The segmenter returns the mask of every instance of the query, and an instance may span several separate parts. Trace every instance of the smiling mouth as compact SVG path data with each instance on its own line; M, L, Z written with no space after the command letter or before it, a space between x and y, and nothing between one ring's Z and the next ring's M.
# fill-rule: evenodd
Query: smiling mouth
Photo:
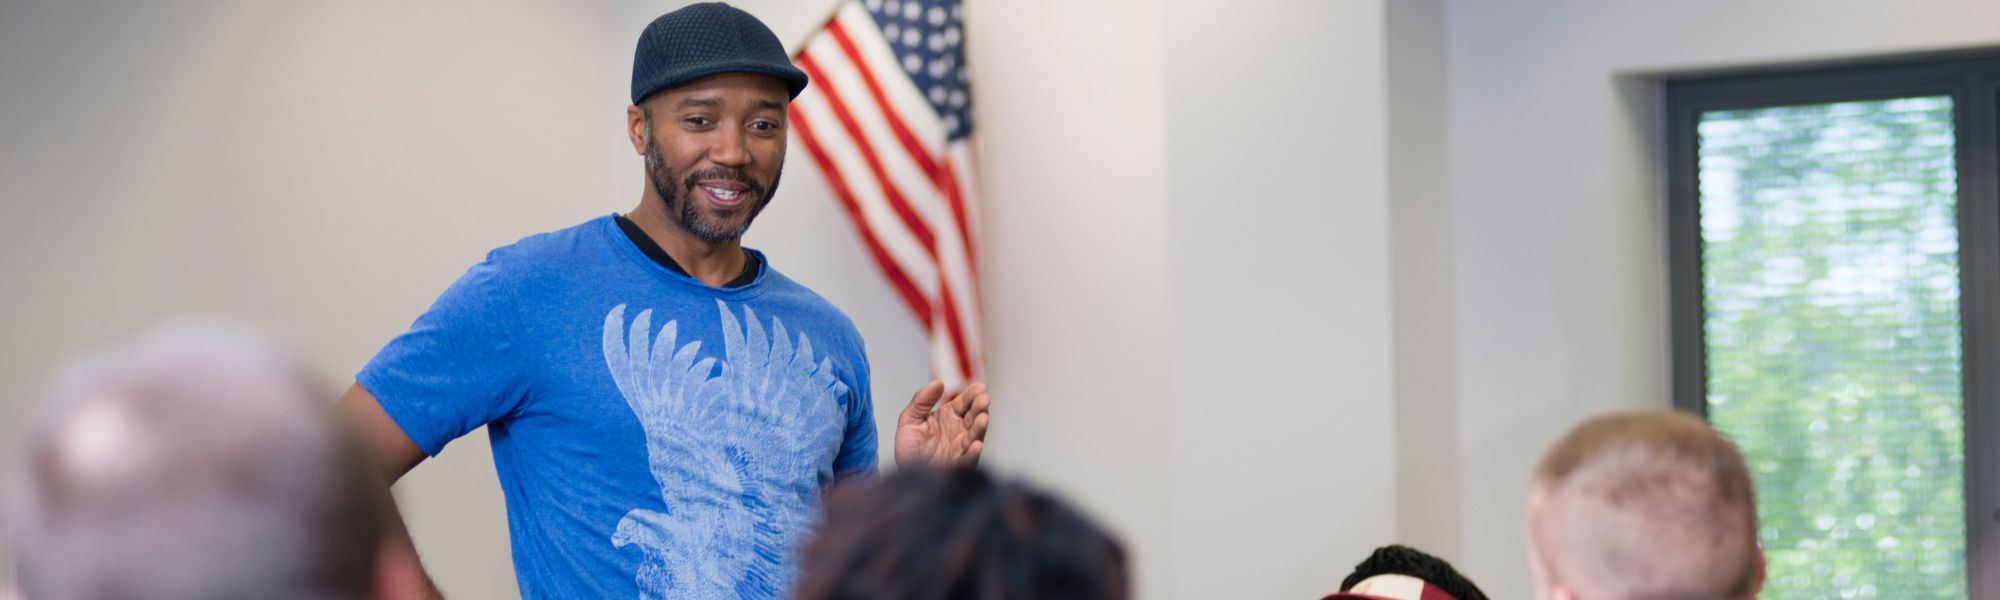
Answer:
M711 203L721 208L732 208L741 204L749 193L749 190L725 186L704 184L696 186L707 195Z

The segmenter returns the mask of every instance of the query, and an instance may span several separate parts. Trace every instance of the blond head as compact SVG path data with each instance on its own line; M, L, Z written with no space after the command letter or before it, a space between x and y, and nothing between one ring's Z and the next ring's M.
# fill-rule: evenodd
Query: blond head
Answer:
M1583 422L1553 446L1537 467L1529 523L1539 579L1546 594L1592 600L1746 600L1754 597L1763 581L1763 558L1756 542L1757 523L1753 487L1745 461L1735 445L1700 419L1668 410L1605 415Z

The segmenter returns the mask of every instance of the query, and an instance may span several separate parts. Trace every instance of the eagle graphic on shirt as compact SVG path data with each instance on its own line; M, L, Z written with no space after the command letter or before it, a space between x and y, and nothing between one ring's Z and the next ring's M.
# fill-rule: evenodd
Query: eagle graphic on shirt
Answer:
M670 320L654 332L651 309L641 311L627 324L625 304L610 309L603 324L603 350L610 374L644 430L651 473L660 487L665 510L633 509L622 518L611 537L617 547L636 546L644 556L635 576L643 598L773 598L790 589L796 545L814 521L821 491L820 475L837 452L846 422L839 401L848 388L834 377L830 359L816 357L808 335L790 333L780 319L771 318L768 329L753 309L743 305L740 321L727 303L717 301L723 340L722 357L703 356L701 340L680 343L678 322Z

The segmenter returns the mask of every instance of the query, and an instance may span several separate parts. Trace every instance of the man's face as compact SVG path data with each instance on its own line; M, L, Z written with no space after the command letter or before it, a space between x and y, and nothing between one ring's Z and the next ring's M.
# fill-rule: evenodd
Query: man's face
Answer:
M786 146L788 87L778 78L751 74L733 73L707 77L654 95L644 100L645 160L650 183L664 203L666 217L700 239L715 243L739 240L778 188Z

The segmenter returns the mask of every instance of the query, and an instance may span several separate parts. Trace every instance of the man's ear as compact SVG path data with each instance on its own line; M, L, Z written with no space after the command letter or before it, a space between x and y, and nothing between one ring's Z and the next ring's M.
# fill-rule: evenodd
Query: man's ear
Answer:
M646 153L646 145L650 134L644 109L636 105L629 105L627 110L628 130L628 137L636 153L642 155Z
M1763 549L1760 542L1757 548L1757 562L1754 575L1754 580L1750 590L1750 597L1755 598L1759 596L1766 582L1767 576L1768 558Z

